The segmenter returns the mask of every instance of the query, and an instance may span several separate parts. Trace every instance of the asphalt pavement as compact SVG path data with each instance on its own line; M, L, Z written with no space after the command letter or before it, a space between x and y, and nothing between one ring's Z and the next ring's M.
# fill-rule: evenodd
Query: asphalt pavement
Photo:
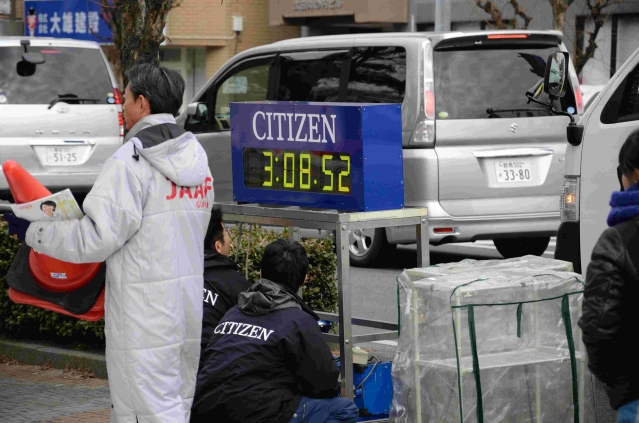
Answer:
M24 365L0 356L0 423L107 423L109 419L109 410L111 405L107 380L98 379L86 372L56 369L49 366Z

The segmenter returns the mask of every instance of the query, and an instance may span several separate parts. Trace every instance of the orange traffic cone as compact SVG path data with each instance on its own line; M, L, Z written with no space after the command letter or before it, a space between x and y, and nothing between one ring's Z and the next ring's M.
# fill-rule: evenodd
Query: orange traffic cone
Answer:
M102 284L104 275L102 263L76 264L61 261L29 249L28 258L29 276L34 280L30 281L24 281L26 275L18 269L14 269L7 274L7 281L10 286L10 297L14 302L33 305L87 320L97 320L104 314L104 292L100 293L94 306L87 313L75 314L71 311L86 310L87 289L82 289L94 280L92 287L96 288L96 277L101 272ZM9 160L2 164L2 170L6 178L16 204L31 202L52 195L49 191L15 161ZM74 299L85 304L79 307L73 305ZM25 254L19 252L14 263ZM38 286L28 288L30 282L34 282ZM41 298L32 297L29 293L37 294ZM17 292L12 292L13 286L18 286ZM10 281L10 274L16 279L23 279ZM74 292L79 293L80 300ZM24 290L19 288L24 285Z

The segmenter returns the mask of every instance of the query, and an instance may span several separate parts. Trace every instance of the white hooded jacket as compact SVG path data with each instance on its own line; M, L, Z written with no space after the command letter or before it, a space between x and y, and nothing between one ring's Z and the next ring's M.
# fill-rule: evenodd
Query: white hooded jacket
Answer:
M121 423L184 423L188 422L193 397L200 350L203 280L203 241L207 228L214 199L212 181L205 152L193 134L186 132L172 139L167 124L175 124L174 118L167 114L150 115L138 122L127 135L127 142L106 162L94 186L84 201L85 218L78 220L55 222L33 222L27 231L26 243L39 252L64 261L76 263L106 262L105 330L107 367L112 401L111 421Z

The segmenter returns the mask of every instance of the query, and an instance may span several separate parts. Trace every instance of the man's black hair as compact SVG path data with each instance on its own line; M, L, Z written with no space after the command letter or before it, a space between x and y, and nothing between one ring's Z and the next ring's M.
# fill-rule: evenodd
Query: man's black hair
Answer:
M224 244L223 230L222 221L222 210L218 205L214 205L211 211L211 215L208 228L204 240L204 248L208 250L209 249L214 249L214 245L213 245L216 240L220 240Z
M639 169L639 129L635 130L629 135L619 151L619 169L622 174L628 177L633 173L635 169Z
M55 212L56 207L56 203L54 201L48 200L49 201L45 201L40 204L40 209L43 210L43 206L47 205L48 206L52 206Z
M294 242L288 239L278 239L270 244L265 248L261 263L261 267L262 277L271 281L279 284L295 292L301 287L308 272L309 264L305 250L299 242Z
M149 102L152 115L166 113L176 117L182 104L185 87L185 82L178 70L173 70L147 62L139 62L132 67L126 72L129 88L135 97L143 95Z

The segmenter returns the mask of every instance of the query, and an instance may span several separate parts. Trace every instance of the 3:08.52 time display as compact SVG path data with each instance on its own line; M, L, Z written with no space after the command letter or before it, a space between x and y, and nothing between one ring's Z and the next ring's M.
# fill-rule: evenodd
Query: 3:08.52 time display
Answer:
M245 148L243 152L244 184L247 188L252 188L334 194L351 195L351 168L350 157L347 153L335 152L302 151L267 149Z

